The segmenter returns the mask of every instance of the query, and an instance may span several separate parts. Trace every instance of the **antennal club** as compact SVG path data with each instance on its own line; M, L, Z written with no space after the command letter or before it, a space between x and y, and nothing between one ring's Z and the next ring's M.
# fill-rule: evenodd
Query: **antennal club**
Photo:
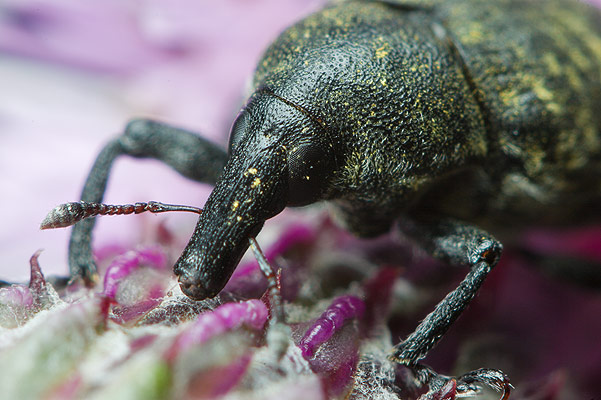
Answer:
M99 215L118 215L139 214L144 212L159 213L173 211L178 211L191 212L199 214L203 211L198 207L168 204L152 201L146 203L140 202L134 204L118 205L109 205L101 203L87 202L81 201L62 204L56 207L49 212L40 225L40 229L51 229L71 226L80 221L87 218Z

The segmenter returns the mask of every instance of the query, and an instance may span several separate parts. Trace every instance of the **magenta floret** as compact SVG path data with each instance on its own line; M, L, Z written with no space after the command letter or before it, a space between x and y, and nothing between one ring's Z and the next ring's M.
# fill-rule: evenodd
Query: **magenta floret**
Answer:
M15 307L31 307L33 304L33 297L29 288L25 286L21 285L12 285L5 288L0 288L0 304L9 305Z
M315 350L322 344L329 340L338 330L340 330L346 321L353 318L360 318L363 314L365 309L365 305L363 301L357 297L353 296L341 296L333 301L331 305L326 310L314 323L306 332L298 344L303 356L307 359L311 358L315 354Z
M265 305L259 300L253 299L244 302L236 303L227 303L220 306L211 312L204 313L199 316L192 326L180 334L173 345L168 351L167 358L172 359L180 353L193 346L202 344L215 337L228 331L236 329L245 325L252 329L257 330L262 330L268 318L268 311Z
M107 269L104 278L104 287L103 294L110 298L114 299L116 295L120 282L142 265L157 269L164 269L167 264L165 253L157 247L149 247L143 249L129 252L116 258Z

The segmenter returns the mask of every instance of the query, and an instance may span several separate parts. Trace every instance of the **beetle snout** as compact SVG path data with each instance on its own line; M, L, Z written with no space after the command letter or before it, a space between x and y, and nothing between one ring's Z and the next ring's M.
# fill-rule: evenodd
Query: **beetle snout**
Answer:
M284 175L286 164L284 151L279 147L269 148L249 160L239 157L230 159L221 178L206 202L190 241L174 265L174 273L179 276L179 281L182 292L192 299L199 300L215 297L224 288L249 245L249 238L257 235L266 219L278 214L285 206L285 192L287 180Z
M178 278L179 284L182 291L185 295L195 300L202 300L216 296L225 284L226 281L222 279L211 279L211 274L204 274L199 270L198 265L202 264L202 260L195 257L194 251L192 251L191 257L182 257L175 265L174 271ZM217 273L215 276L220 277Z
M180 288L184 294L194 300L203 300L210 297L213 297L212 293L210 293L208 289L202 286L202 283L188 277L184 276L180 276L179 279Z

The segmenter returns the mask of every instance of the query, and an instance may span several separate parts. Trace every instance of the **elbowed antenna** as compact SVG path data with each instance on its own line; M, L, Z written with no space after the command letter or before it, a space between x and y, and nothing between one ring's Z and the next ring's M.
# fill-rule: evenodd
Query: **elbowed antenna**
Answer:
M139 214L145 212L158 213L174 211L180 211L201 214L203 210L199 207L168 204L155 201L143 202L138 202L134 204L116 205L80 201L61 204L50 211L40 225L40 229L51 229L71 226L83 219L99 215L120 215ZM274 313L273 322L285 322L285 317L279 282L281 270L275 271L267 259L254 237L250 237L248 241L263 274L267 280L271 307Z
M61 204L50 211L41 223L40 229L53 229L71 226L80 221L87 218L99 215L118 215L139 214L144 212L159 213L173 211L177 211L192 212L198 214L202 214L202 209L197 207L180 205L167 204L155 201L150 201L146 203L140 202L134 204L118 205L109 205L101 203L88 202L80 201Z

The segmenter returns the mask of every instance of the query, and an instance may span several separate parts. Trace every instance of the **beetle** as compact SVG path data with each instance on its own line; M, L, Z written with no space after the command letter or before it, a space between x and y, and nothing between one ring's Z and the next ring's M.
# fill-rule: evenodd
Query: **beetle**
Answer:
M573 224L601 212L601 14L591 7L571 0L534 1L510 0L357 0L336 2L284 31L266 51L254 74L252 94L232 125L227 151L189 131L148 120L130 121L122 135L109 142L99 154L83 187L82 202L101 203L113 161L122 155L157 158L190 179L215 185L189 242L173 268L184 294L197 300L216 296L224 287L249 244L267 220L289 206L302 206L321 201L329 202L338 221L358 236L373 237L398 228L436 258L469 267L469 272L456 289L447 295L405 340L395 346L391 359L415 368L468 305L501 256L502 244L491 232L503 239L522 226ZM69 244L70 274L92 283L97 272L91 254L92 218L75 224ZM73 219L68 215L56 215L52 219Z

